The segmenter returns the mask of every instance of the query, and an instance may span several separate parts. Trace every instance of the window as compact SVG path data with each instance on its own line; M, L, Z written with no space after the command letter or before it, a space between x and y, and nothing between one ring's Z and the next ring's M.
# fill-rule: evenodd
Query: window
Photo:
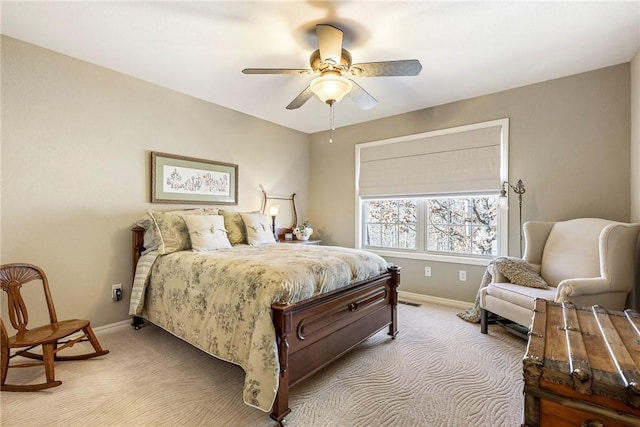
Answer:
M427 251L472 255L479 255L495 257L498 253L497 239L498 196L493 196L481 196L438 198L427 199L427 206L426 247Z
M507 181L508 137L508 119L494 121L356 145L357 246L377 251L390 256L483 264L489 259L507 253L507 217L497 206L502 182Z
M363 202L365 215L364 225L365 229L364 238L364 246L373 247L403 249L417 249L417 235L418 201L415 199L407 199L405 200L373 200Z
M474 195L466 196L400 199L375 199L362 201L363 225L363 235L362 247L373 249L387 249L459 256L477 256L494 257L498 255L498 195Z

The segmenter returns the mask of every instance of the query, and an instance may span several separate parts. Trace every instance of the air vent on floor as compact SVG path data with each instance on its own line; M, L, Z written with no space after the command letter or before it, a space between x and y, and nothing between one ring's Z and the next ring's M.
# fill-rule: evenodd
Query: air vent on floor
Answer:
M405 301L398 301L398 303L411 306L418 307L422 305L417 303Z

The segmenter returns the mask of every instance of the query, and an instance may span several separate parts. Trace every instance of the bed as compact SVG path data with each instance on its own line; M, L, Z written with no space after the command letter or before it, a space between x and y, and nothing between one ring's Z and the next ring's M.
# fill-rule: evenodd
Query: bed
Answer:
M167 251L167 247L151 248L153 224L145 220L133 227L133 260L135 268L130 310L136 329L146 319L189 343L216 357L241 366L246 374L243 395L244 403L270 413L271 418L280 423L290 411L288 404L289 389L330 363L367 338L386 328L393 339L397 333L397 288L400 282L400 267L388 264L377 255L348 248L274 243L257 245L236 244L216 250L201 252L175 244L179 250ZM350 276L346 281L342 278L345 272ZM174 225L181 220L172 218ZM232 231L229 223L225 221L228 230ZM312 278L312 285L305 283Z

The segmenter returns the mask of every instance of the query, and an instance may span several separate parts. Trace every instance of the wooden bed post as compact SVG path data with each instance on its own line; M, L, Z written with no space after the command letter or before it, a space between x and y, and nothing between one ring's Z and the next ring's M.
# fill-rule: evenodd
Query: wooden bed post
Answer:
M144 250L144 228L139 226L135 226L131 229L132 233L133 259L132 257L133 276L135 276L136 267L141 254Z
M388 335L392 336L392 339L395 339L396 335L398 334L397 309L398 298L397 289L400 283L400 273L401 267L396 265L392 265L387 269L392 275L392 283L393 291L390 296L390 303L392 312L391 315L391 323L389 326L389 330Z
M289 304L275 304L272 306L273 312L273 320L276 333L278 350L280 375L278 389L270 417L279 423L292 411L288 405L289 379L289 336L292 326L291 312L285 311Z
M132 231L133 259L133 274L132 276L135 280L135 275L137 264L141 255L141 253L145 250L144 245L144 237L145 229L139 226L135 226L131 229ZM144 322L142 318L137 316L133 316L131 325L137 330L139 329Z

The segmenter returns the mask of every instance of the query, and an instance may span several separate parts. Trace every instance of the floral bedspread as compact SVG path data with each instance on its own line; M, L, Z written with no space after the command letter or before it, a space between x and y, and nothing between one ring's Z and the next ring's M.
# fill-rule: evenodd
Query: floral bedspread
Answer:
M146 261L150 278L147 286L147 274L137 274L132 295L142 296L143 307L136 309L137 301L131 301L131 314L138 314L195 346L214 356L241 366L246 373L243 395L244 402L266 412L270 411L278 389L279 371L275 333L271 315L271 304L278 302L293 303L358 282L385 272L389 264L380 256L364 251L340 247L276 244L258 247L238 246L227 249L203 253L183 251L155 257L155 262Z

